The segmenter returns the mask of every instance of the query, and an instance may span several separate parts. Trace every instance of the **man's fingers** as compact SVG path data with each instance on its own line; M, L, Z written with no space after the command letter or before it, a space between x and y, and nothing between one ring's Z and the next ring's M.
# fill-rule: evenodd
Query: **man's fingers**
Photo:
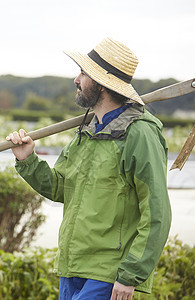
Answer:
M113 288L112 293L110 300L116 300L117 298L116 292Z
M26 136L22 138L22 142L30 144L32 143L32 140L30 136Z
M125 285L118 283L120 282L115 281L113 288L112 293L110 300L132 300L132 298L134 291L134 287L132 286L125 286Z
M110 300L128 300L132 298L128 298L128 295L126 295L126 297L124 292L118 292L115 290L113 290L112 293Z
M115 299L120 300L124 300L125 298L124 297L124 293L120 292L121 293L117 294L117 298Z
M132 296L133 296L132 294L128 294L121 292L117 292L114 290L113 290L110 300L132 300Z
M21 129L20 128L19 132L15 131L9 134L10 135L6 137L6 140L11 141L15 144L21 145L19 147L15 147L12 149L13 153L19 161L20 160L25 160L28 156L32 154L35 144L33 140L32 140L30 136L27 136L25 130Z
M31 138L29 136L27 139L26 135L26 131L22 129L20 129L19 132L15 131L14 132L9 134L10 135L6 137L6 140L11 141L15 144L22 144L23 142L25 143L29 143L31 142Z
M23 138L26 136L26 131L24 129L20 129L19 132L20 137Z
M15 143L18 144L16 143L22 144L22 140L18 132L16 131L14 131L13 134L13 139L14 143Z
M132 295L130 294L128 294L120 292L121 293L116 294L116 298L113 299L120 300L132 300Z
M128 298L128 300L132 300L133 298L134 290L132 293L128 294L127 300Z
M15 132L8 134L10 135L5 138L9 141L11 141L15 144L19 144L17 143L22 144L22 141L17 132L15 130Z

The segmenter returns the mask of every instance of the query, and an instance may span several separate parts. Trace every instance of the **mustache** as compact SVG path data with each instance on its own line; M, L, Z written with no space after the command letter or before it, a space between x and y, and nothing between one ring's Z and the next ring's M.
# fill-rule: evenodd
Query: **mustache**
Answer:
M76 84L77 89L79 89L81 91L82 90L80 85L78 84Z

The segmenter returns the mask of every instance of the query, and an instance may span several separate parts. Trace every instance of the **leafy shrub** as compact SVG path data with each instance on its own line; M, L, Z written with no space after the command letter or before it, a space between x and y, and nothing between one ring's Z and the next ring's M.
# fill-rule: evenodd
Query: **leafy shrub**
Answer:
M164 137L165 136L168 146L170 152L179 152L185 143L188 136L189 136L193 126L193 124L192 124L185 127L179 126L175 126L174 128L170 129L164 128L163 133ZM192 153L195 153L195 147L192 151Z
M44 198L36 192L25 182L21 178L16 172L14 168L7 166L4 170L0 170L0 248L6 251L12 252L21 250L25 247L29 246L34 237L39 226L45 221L45 217L40 211L41 205L44 200Z
M195 247L191 247L187 245L183 245L181 241L180 241L175 237L174 239L170 239L162 254L158 264L155 271L154 281L153 288L153 293L150 295L146 295L138 293L135 293L134 300L152 300L156 299L163 300L194 300L195 298Z
M7 253L0 249L0 300L35 300L53 300L58 299L59 281L58 277L52 273L52 270L55 253L55 249L51 250L46 250L39 248L33 251L29 250L26 250L22 253L15 252L14 254Z
M157 115L156 117L160 119L163 124L164 127L167 128L173 128L177 126L181 127L190 126L192 129L193 124L193 120L189 118L189 119L176 118L174 117L163 115Z
M47 249L38 248L33 250L26 249L23 253L14 252L14 254L6 253L0 249L0 300L30 300L34 299L39 300L58 300L59 279L52 271L56 249L51 250ZM169 241L162 254L155 271L153 290L151 295L135 292L132 300L195 300L195 288L194 284L195 278L195 247L191 247L184 245L176 238L169 240Z
M50 111L41 111L23 110L18 110L16 109L11 111L10 110L9 114L14 121L23 121L36 122L41 118L45 117L45 118L49 117L53 120L57 122L59 122L65 119L64 114L65 113L57 113Z

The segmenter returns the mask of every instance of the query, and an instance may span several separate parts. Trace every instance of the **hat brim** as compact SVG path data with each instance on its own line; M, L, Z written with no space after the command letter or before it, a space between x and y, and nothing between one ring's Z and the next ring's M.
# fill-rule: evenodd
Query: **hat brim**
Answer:
M65 51L63 52L76 62L79 66L88 76L101 85L114 91L128 98L133 101L140 103L141 105L145 105L143 101L131 84L127 83L120 79L110 73L107 73L107 71L94 62L88 55L82 54L78 52L73 52Z

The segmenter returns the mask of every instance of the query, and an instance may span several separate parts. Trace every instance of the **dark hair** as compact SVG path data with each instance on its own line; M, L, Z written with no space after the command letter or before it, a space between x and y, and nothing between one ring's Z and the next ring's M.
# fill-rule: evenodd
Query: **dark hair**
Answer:
M113 102L117 103L118 104L124 105L124 104L130 99L112 90L109 90L111 89L105 87L105 88L107 92L112 98Z

